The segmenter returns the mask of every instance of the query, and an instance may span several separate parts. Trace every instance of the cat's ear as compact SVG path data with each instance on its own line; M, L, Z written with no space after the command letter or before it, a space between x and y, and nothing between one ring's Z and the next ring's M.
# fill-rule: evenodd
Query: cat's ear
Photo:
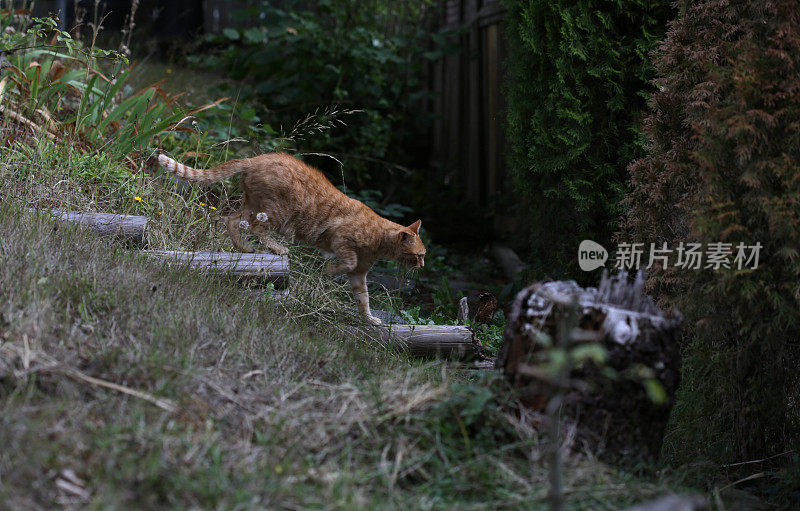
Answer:
M405 243L410 243L412 242L415 235L405 230L400 230L398 234L398 238L400 242Z
M408 229L412 231L414 234L418 235L419 233L419 229L421 226L421 220L417 220L417 221L408 226Z

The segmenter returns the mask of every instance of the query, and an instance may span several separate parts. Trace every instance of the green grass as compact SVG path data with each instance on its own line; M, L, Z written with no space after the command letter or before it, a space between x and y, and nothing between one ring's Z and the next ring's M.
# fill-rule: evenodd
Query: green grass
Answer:
M288 309L259 298L234 280L167 268L137 256L130 248L24 210L24 205L144 213L163 210L150 242L160 248L186 247L194 231L202 247L226 249L227 243L208 210L195 205L200 196L170 193L151 176L133 174L120 181L101 177L121 170L112 162L80 159L84 157L42 142L26 152L23 148L5 149L0 175L4 183L0 222L0 500L7 508L50 508L58 504L92 508L133 508L520 509L547 509L547 469L541 435L523 419L496 377L463 370L445 361L417 360L378 342L367 330L348 328L350 299L344 287L321 275L319 258L293 253L292 293L298 298ZM564 479L569 509L615 509L681 487L682 473L645 467L629 473L606 465L579 449L567 458ZM79 487L72 493L61 488L65 480ZM175 407L153 404L156 398L175 403ZM104 382L124 387L122 391L111 389Z

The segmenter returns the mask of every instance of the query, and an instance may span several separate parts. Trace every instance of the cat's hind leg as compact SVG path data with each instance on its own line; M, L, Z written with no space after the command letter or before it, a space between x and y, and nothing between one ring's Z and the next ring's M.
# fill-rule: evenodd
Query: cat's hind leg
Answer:
M243 252L250 253L254 252L253 247L246 241L242 239L241 232L241 223L250 217L250 210L244 207L243 209L223 219L230 237L235 247Z
M372 315L369 305L369 297L366 282L366 272L359 271L349 272L348 275L352 292L357 303L358 309L364 320L373 325L379 325L382 323L380 319Z
M275 240L271 235L269 230L264 223L257 220L251 224L251 231L258 236L261 243L266 246L269 250L278 255L285 255L289 253L289 249Z

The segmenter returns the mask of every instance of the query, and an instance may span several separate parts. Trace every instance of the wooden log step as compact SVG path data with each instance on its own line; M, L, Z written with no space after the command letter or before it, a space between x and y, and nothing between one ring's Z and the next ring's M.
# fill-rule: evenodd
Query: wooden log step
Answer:
M462 360L468 360L484 358L483 349L470 328L460 325L396 325L377 327L384 341L395 343L417 356L442 356Z
M40 210L58 220L73 222L89 228L104 237L117 237L140 245L144 243L146 230L149 219L145 216L105 213L81 212L53 210ZM33 213L38 210L28 209Z
M482 346L468 327L461 325L410 325L398 315L390 312L372 308L371 313L384 323L375 328L383 340L397 346L401 349L408 350L414 355L423 357L442 356L448 358L479 363L474 368L491 368L491 362L486 362ZM291 300L291 296L287 290L273 290L267 295L263 290L251 289L244 292L248 295L256 297L260 299L268 296L271 301L289 304ZM345 327L349 330L355 332L355 328ZM353 314L358 315L357 311L353 307Z
M289 270L289 262L288 257L270 254L242 253L216 252L200 252L149 250L139 252L150 258L162 261L171 265L184 265L202 271L215 274L232 274L238 277L249 277L262 279L277 284L285 284Z

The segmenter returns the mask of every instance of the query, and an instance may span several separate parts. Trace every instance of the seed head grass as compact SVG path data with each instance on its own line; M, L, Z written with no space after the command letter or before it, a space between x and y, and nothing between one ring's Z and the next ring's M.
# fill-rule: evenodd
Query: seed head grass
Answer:
M34 146L4 149L0 172L3 183L0 212L0 452L0 501L10 508L48 509L54 506L146 508L513 509L547 508L547 471L542 440L527 412L517 408L497 376L461 370L445 361L415 359L385 343L358 320L347 285L324 274L325 261L316 251L292 244L288 299L276 300L277 292L256 283L165 266L138 255L136 248L112 239L101 239L78 226L54 221L43 209L147 214L152 225L146 241L151 249L233 250L213 211L199 204L214 202L220 210L235 210L235 197L225 184L212 189L180 188L161 176L118 169L113 162L83 156L45 140ZM569 509L617 508L680 486L680 474L625 473L606 466L575 445L565 460L564 486ZM377 294L375 302L388 304L397 297Z

